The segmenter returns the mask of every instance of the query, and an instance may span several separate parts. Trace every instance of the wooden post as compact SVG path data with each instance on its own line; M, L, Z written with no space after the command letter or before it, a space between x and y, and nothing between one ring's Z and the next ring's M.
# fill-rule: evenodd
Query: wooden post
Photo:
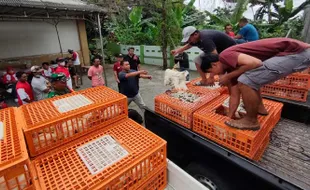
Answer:
M305 8L304 15L304 26L303 30L302 35L304 42L309 43L310 43L310 5L309 5Z

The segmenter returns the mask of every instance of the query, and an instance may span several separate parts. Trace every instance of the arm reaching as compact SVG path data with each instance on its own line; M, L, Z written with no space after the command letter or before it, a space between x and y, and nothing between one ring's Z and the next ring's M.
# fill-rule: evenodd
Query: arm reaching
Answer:
M171 51L172 56L173 55L177 55L176 54L184 52L186 50L191 48L192 46L190 44L186 44L186 45L182 47Z
M128 73L125 75L125 78L134 77L138 75L146 75L148 72L144 70L140 70L142 71L139 71Z
M140 78L146 79L150 79L151 81L152 77L151 75L146 75L142 74L141 73Z

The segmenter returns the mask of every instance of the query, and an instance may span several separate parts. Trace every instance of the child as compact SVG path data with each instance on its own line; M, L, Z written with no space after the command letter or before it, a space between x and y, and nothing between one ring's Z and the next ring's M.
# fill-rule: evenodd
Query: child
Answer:
M18 98L18 104L21 105L27 104L33 102L34 98L33 99L33 94L32 89L30 85L27 81L27 74L24 72L20 71L16 73L16 78L17 76L18 81L16 85L16 89Z

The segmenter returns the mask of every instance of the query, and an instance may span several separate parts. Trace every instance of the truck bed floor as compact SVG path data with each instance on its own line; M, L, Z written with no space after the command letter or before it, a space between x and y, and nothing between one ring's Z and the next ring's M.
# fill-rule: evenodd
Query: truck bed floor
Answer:
M310 127L304 124L285 119L282 119L278 124L273 131L271 135L271 140L262 158L257 164L262 167L290 182L295 184L300 187L304 189L310 189Z

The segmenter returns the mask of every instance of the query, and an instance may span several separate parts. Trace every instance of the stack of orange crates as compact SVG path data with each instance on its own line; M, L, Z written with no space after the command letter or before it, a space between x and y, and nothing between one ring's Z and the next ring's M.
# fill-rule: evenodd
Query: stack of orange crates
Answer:
M275 97L292 100L298 101L305 102L307 101L308 91L310 87L310 74L295 73L291 75L290 75L279 80L271 84L266 85L261 88L261 90L262 94Z
M228 117L221 114L220 111L223 110L222 104L230 95L222 95L213 101L209 104L200 109L194 113L193 131L230 149L250 159L257 161L260 159L269 142L270 133L279 120L280 120L283 104L276 102L264 99L263 102L266 108L269 113L267 116L259 116L258 119L261 126L260 130L256 131L246 130L241 130L229 127L223 122L231 120Z
M201 81L201 77L194 79L190 81L187 85L188 88L194 90L198 92L205 93L211 90L217 91L221 94L229 93L228 92L228 88L226 87L219 87L203 86L196 86L197 83ZM217 76L215 76L215 80L217 84L218 83L219 77Z
M190 129L192 128L193 114L194 112L215 98L220 95L220 93L216 91L210 90L208 92L202 93L195 91L197 90L190 89L185 92L190 93L200 96L200 100L197 101L192 103L183 101L173 97L166 93L161 94L156 96L155 99L155 112L171 120L176 122L185 127ZM173 90L172 92L177 92L177 90Z
M34 189L34 188L31 182L32 178L30 171L30 162L27 151L21 127L20 118L17 112L17 108L7 108L0 111L0 120L1 124L0 131L1 129L0 150L0 189L5 189L9 190L18 189Z
M24 118L21 122L31 158L30 171L34 176L31 181L36 189L154 189L164 189L167 184L166 142L143 127L128 118L128 109L126 97L111 89L106 87L96 87L44 100L21 106L18 110L19 115Z
M82 137L51 151L39 156L33 160L33 164L37 173L38 180L35 181L36 186L42 189L133 189L158 189L160 190L165 188L167 184L166 142L140 125L129 119L128 118L108 126L102 126L96 132ZM109 165L106 160L112 159L113 154L106 158L102 151L92 147L87 147L92 151L87 153L87 148L85 151L87 163L90 163L90 167L93 167L98 170L96 174L93 174L81 159L77 151L78 148L93 142L106 135L110 136L122 146L127 151L127 155L117 162ZM107 166L103 169L99 167Z
M95 88L92 88L82 91L69 94L24 105L19 108L22 115L25 118L24 133L31 157L33 157L46 152L89 133L97 130L99 126L111 124L118 120L126 118L128 114L127 101L126 97L106 87L99 87ZM84 105L80 103L84 101Z

